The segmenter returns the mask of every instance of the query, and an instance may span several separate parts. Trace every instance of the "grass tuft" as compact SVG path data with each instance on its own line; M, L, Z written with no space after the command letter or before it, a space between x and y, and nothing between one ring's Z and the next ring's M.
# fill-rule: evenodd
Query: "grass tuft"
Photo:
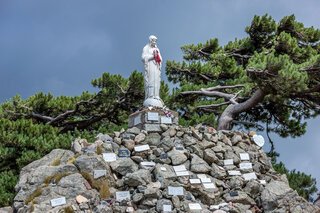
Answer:
M100 197L101 199L106 198L110 198L110 192L109 183L107 179L105 178L101 178L98 180L94 179L92 175L89 174L84 172L80 172L80 173L89 183L93 188L97 189L100 193Z
M34 192L25 200L25 204L28 205L28 203L34 200L34 199L42 194L42 187L40 187L36 189L35 192Z
M59 166L60 165L61 157L57 159L50 164L50 166Z
M71 206L66 206L68 207L64 208L64 212L67 213L74 213L74 211Z
M98 155L102 154L101 144L98 144L97 147L97 153Z

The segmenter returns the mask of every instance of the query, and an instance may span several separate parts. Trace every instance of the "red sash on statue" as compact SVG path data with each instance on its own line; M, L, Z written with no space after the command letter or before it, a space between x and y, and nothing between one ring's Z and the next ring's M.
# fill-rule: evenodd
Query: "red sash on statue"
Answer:
M154 56L154 58L157 64L158 63L160 66L161 60L158 50L154 50L153 52Z

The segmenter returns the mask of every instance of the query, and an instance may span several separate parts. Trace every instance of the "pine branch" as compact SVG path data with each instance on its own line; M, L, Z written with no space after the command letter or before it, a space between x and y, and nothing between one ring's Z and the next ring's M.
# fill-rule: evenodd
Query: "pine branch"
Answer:
M55 125L60 121L65 119L69 116L76 114L78 112L81 105L89 105L97 103L98 102L93 102L97 97L101 96L102 92L102 90L101 90L94 96L90 99L86 101L81 101L76 103L75 105L75 109L73 110L69 110L57 116L50 121L46 123L49 125Z
M196 107L197 109L206 108L216 108L224 105L228 105L232 102L229 101L227 102L225 102L217 104L205 105L201 105Z
M175 67L174 69L175 69L181 72L188 73L192 76L200 76L201 78L210 82L214 82L216 80L211 79L209 76L196 72L186 69L183 69Z

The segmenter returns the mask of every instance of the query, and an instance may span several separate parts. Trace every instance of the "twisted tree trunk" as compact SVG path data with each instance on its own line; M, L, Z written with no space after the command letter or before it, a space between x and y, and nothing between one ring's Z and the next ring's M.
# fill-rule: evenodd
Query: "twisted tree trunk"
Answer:
M220 117L218 121L218 130L231 130L233 125L232 122L236 117L236 116L245 111L255 106L261 101L262 101L265 96L264 92L260 89L258 89L252 96L251 98L244 102L235 104L230 104L223 112Z

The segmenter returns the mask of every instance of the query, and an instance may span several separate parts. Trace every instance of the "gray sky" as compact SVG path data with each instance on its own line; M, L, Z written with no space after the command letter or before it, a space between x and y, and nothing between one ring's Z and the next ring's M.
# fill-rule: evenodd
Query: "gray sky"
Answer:
M211 38L218 38L221 44L226 44L230 39L245 37L244 27L250 24L254 14L261 15L268 13L277 21L287 15L295 14L298 21L302 22L307 26L313 26L319 29L320 12L320 1L314 0L299 1L295 0L227 0L163 0L159 1L137 0L97 0L93 1L85 0L0 0L0 103L19 93L24 99L40 91L49 92L55 95L79 95L86 90L92 92L96 91L90 84L91 80L100 76L103 72L118 73L126 77L134 70L142 71L141 54L143 46L147 43L148 35L153 34L158 37L158 44L164 61L171 60L181 61L182 57L180 46L187 44L203 42ZM276 142L276 149L281 154L280 158L288 168L305 172L317 178L319 187L320 179L320 171L317 164L317 155L320 149L319 133L320 118L308 122L307 133L298 139L283 139L274 135L273 138ZM162 72L162 79L166 78Z

